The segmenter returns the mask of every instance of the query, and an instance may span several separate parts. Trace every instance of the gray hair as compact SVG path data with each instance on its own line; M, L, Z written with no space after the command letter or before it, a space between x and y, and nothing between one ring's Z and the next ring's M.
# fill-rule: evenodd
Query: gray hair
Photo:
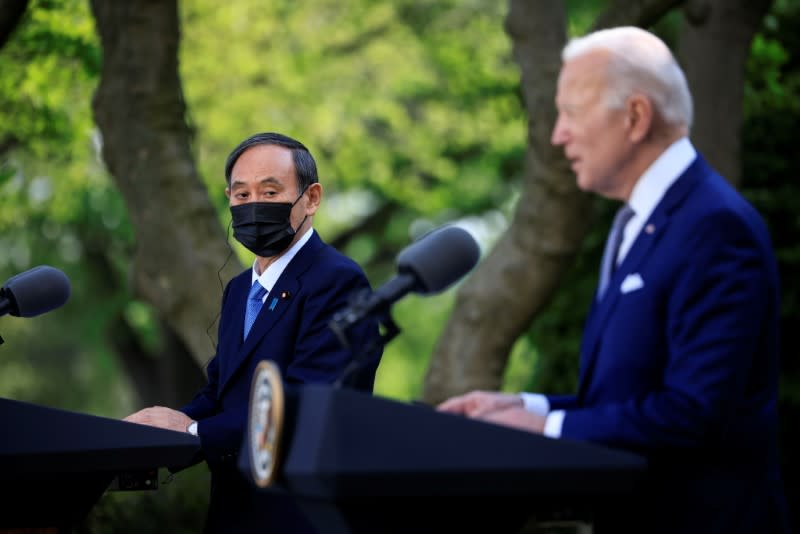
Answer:
M621 108L628 97L637 92L641 93L651 99L658 114L670 125L691 128L693 116L693 108L692 97L684 74L667 45L660 39L651 33L636 27L618 27L594 32L582 37L573 39L563 48L562 57L563 62L593 51L604 50L610 53L611 57L608 69L609 82L607 91L608 105L613 108Z

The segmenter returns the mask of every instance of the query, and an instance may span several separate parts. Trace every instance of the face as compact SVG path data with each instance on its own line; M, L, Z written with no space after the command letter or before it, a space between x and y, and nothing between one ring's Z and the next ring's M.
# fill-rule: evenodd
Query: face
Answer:
M309 221L303 222L304 218L310 219L318 209L321 192L321 186L317 183L310 186L298 201L300 192L291 151L284 147L276 145L256 145L249 148L239 157L231 171L231 185L225 190L231 206L254 202L284 202L293 203L297 200L291 211L290 220L298 235L302 234L300 225L309 226Z
M564 148L565 155L576 175L578 187L611 198L626 199L630 184L639 176L628 177L627 168L632 155L633 145L630 141L629 126L624 109L610 109L606 104L606 89L607 85L606 68L608 61L607 53L598 51L585 54L567 61L562 68L558 81L556 100L558 116L551 138L553 144Z

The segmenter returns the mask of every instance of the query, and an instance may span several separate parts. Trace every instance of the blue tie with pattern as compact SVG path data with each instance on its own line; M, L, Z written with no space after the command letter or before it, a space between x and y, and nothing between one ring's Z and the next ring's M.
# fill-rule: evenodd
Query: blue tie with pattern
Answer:
M618 253L622 242L624 229L628 222L635 214L634 210L626 204L620 208L615 216L609 236L606 245L601 265L601 269L599 285L597 296L598 300L602 299L611 279L616 267Z
M244 326L244 338L245 340L263 304L263 297L268 291L256 280L251 287L247 302Z

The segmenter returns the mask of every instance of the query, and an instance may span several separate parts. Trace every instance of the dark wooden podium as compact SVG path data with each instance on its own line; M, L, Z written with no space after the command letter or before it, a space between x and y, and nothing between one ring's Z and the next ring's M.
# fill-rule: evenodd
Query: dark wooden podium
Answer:
M351 390L319 386L307 386L286 392L285 418L276 481L263 491L291 494L320 533L389 532L516 532L531 514L547 515L609 508L635 491L645 474L646 462L641 456L586 443L554 439L440 412L426 406L399 402ZM239 463L243 473L252 477L246 443Z
M145 489L136 486L149 480L147 473L156 473L159 467L178 468L190 465L200 449L199 439L188 434L139 425L118 420L62 410L29 403L0 398L0 515L0 529L47 527L66 529L82 520L114 479L118 480L123 489Z

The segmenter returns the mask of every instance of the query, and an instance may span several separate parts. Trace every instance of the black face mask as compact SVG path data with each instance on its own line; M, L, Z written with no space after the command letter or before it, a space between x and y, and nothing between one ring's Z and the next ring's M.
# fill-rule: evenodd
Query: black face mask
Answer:
M293 203L283 202L252 202L230 207L234 237L249 250L260 257L273 257L286 250L294 238L296 231L291 225L290 216L293 207L305 192L305 188ZM297 229L305 222L305 217Z

